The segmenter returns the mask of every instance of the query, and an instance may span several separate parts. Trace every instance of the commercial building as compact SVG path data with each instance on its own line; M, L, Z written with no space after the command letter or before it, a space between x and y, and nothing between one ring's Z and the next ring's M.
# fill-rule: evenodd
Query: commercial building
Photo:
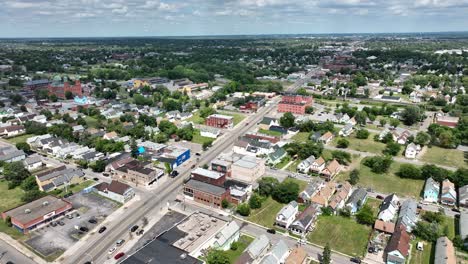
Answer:
M289 112L294 114L298 114L302 115L305 114L306 108L313 105L313 98L309 96L305 96L293 94L287 94L289 95L284 95L283 94L282 99L278 104L278 112Z
M32 91L42 89L47 89L49 84L50 83L48 79L41 79L39 80L35 80L29 81L24 84L24 88Z
M49 222L58 217L63 215L67 212L72 209L72 204L67 201L48 195L37 200L2 213L2 217L4 220L8 217L10 217L12 225L20 231L24 233L28 233L29 231L34 229L42 224Z
M110 184L106 182L102 182L94 186L93 189L99 194L110 199L118 202L123 204L132 199L135 195L133 188L126 184L118 181L112 180Z
M62 78L60 76L56 76L50 84L49 82L48 89L49 95L54 95L58 97L58 98L65 99L66 97L67 92L71 92L74 96L83 96L83 92L81 83L78 79L72 84L66 77Z
M141 185L149 185L151 184L164 175L164 171L154 168L152 168L151 163L147 163L141 162L137 160L132 160L121 167L114 170L113 178L120 179L126 182L135 184L136 186Z
M224 186L224 183L226 179L225 174L201 168L197 168L191 172L191 178L195 180L218 186Z
M231 177L248 183L252 183L256 182L259 178L265 174L265 161L262 159L250 156L244 156L232 164L232 172Z
M184 194L187 199L190 199L203 204L217 208L221 208L221 204L223 200L230 201L230 191L226 188L214 185L194 179L190 179L189 181L185 183L184 188Z
M206 120L205 121L205 125L218 128L232 128L233 126L233 117L231 116L224 115L218 114L215 114L208 116Z

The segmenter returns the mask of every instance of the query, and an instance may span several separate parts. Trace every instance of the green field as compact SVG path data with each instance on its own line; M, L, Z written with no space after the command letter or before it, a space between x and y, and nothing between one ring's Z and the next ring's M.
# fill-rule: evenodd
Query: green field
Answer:
M363 152L377 153L380 154L384 150L386 145L380 142L377 142L373 139L375 134L371 133L368 138L369 139L358 139L353 135L349 136L351 137L346 137L350 144L349 143L348 149L351 149ZM331 144L336 147L338 140L342 137L336 137L338 138L334 138Z
M283 169L283 167L284 167L291 161L291 157L288 155L284 157L283 157L279 163L275 164L275 166L274 167L278 169Z
M339 216L320 216L316 225L316 227L308 237L308 240L313 243L324 246L328 243L332 249L353 256L362 256L365 254L369 235L371 231L371 228L367 226L359 224L352 219Z
M21 136L13 137L6 140L12 144L16 144L20 142L26 142L27 139L31 137L36 136L32 134L25 134L23 135L19 135Z
M398 170L401 163L393 162L388 172L384 174L377 174L371 171L368 167L363 165L362 163L357 166L360 172L360 177L359 181L357 185L366 187L367 188L371 188L379 192L386 193L386 194L395 193L400 196L409 196L415 198L419 197L424 185L424 181L422 180L407 179L401 178L394 174L398 171ZM349 179L349 171L338 174L338 181L343 181Z
M219 113L225 115L232 116L233 118L233 120L234 126L241 122L246 116L242 114L233 112L220 111Z
M0 180L0 212L2 212L18 206L22 204L21 199L22 194L25 192L18 187L14 189L8 189L8 182L4 180Z
M273 227L277 213L279 212L284 205L274 200L270 197L268 197L262 204L262 208L252 210L250 215L247 219L247 220L258 224L269 228L273 228Z
M249 236L243 235L242 234L238 241L238 246L237 250L227 250L226 252L229 258L229 262L231 263L235 263L236 260L241 256L243 252L250 244L254 239L254 238Z
M444 221L441 224L442 231L443 230L447 229L448 231L447 237L452 240L454 239L456 233L455 230L455 226L456 226L455 222L455 218L450 217L443 215L443 217Z
M88 116L85 116L84 121L85 119L87 126L88 124L88 127L94 128L98 128L99 126L99 122L96 118Z
M297 159L297 160L290 164L287 168L288 171L295 172L297 171L297 166L303 161L299 159Z
M382 201L380 200L369 197L366 201L366 203L365 204L371 207L374 213L374 216L377 217L379 212L380 205Z
M192 122L196 124L203 124L205 123L205 119L201 117L200 118L199 112L194 113L189 119L187 119L188 122Z
M428 241L423 241L424 245L423 247L423 251L421 251L417 250L417 243L422 240L416 239L411 242L412 246L410 264L429 264L431 263L435 253L435 247L433 247L433 243L427 242Z
M304 142L309 139L309 137L310 133L308 132L300 132L298 133L291 138L295 141L301 142Z
M437 164L455 167L459 167L466 166L463 151L458 150L454 149L446 149L434 146L428 148L424 154L420 159L420 160L428 163Z
M262 129L258 129L260 130L258 132L262 134L278 137L281 137L282 135L283 134L277 131L274 131Z
M204 144L206 142L213 142L214 140L213 138L205 137L200 135L200 131L197 129L195 129L195 131L193 135L192 142L195 143L200 144Z

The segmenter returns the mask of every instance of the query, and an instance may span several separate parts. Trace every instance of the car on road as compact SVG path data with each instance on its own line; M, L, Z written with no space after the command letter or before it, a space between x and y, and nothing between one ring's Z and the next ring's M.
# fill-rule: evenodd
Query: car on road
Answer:
M70 215L66 215L66 218L71 219L73 219L73 215L69 214Z
M99 181L100 180L96 177L92 179L95 181Z
M53 227L56 227L57 225L57 223L56 222L52 222L49 224Z
M98 230L98 233L103 233L107 228L104 226L102 227Z
M201 156L201 154L197 152L195 155L197 156Z
M117 246L121 246L125 241L124 239L119 239L116 243Z
M274 229L267 229L267 232L272 234L276 234L276 230Z
M108 177L111 175L107 172L103 172L103 174L102 172L103 176Z
M92 224L96 224L97 222L97 220L93 218L89 219L88 222Z
M80 219L81 217L79 213L76 213L75 216L76 218Z
M460 213L460 210L457 208L452 208L451 210L454 212Z
M60 226L64 226L66 224L62 221L58 221L58 223Z
M197 166L195 164L191 166L191 169L193 169Z
M354 257L350 259L351 262L356 263L361 263L361 260L359 258L355 257Z
M115 261L116 260L117 260L121 258L126 254L122 252L119 253L114 256Z
M110 248L108 251L108 254L111 254L116 251L117 248L116 247L112 247L114 248Z
M171 177L175 177L179 175L179 172L175 170L171 172L170 175Z
M79 230L83 232L87 232L90 230L86 227L80 227Z
M83 264L92 264L92 262L90 261L88 261Z
M138 225L133 225L135 226L132 226L130 230L131 232L135 232L139 227Z
M144 232L144 230L142 229L139 230L135 233L139 236L143 234Z

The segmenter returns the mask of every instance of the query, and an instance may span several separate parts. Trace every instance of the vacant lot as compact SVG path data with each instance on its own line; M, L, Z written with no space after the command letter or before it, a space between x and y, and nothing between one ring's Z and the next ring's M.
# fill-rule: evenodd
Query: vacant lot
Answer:
M415 198L419 197L424 185L424 181L422 180L405 179L401 178L395 174L398 170L401 163L393 162L388 172L383 174L377 174L371 171L368 167L363 165L362 163L358 165L357 170L358 168L360 172L359 181L357 185L365 187L374 189L376 191L388 194L395 193L400 196L409 196ZM338 177L339 180L345 180L349 179L349 171L347 172L341 173Z
M445 149L434 146L427 149L423 156L421 157L421 161L429 163L437 164L455 167L461 167L466 165L464 158L463 151L458 150L454 149Z
M433 247L433 243L425 241L423 241L424 245L423 247L423 251L421 251L417 250L417 243L422 240L417 239L411 242L412 246L412 247L410 264L425 264L432 263L432 261L430 261L434 258L435 252L435 247Z
M188 122L192 122L196 124L204 124L205 120L204 118L200 117L199 112L194 113L189 119L187 119Z
M328 243L332 249L353 256L363 256L366 250L369 235L371 231L371 228L367 226L359 224L352 219L339 216L320 216L315 229L307 238L310 242L324 246Z
M288 182L293 182L299 185L299 191L302 192L307 187L308 183L308 182L301 180L300 180L293 178L287 178L283 181Z
M380 206L382 201L380 200L369 197L366 201L366 203L365 204L371 207L374 213L374 216L377 217L378 215Z
M301 142L304 142L309 139L309 137L310 133L308 132L300 132L298 133L291 138L295 141Z
M283 157L279 163L275 164L275 168L279 169L283 169L291 160L291 158L288 154L287 156Z
M260 129L258 132L262 134L278 137L281 137L282 135L283 134L277 131L273 131L271 130Z
M13 137L6 140L15 145L17 143L22 142L26 142L27 139L31 137L36 136L32 134L26 134L22 135L19 135L21 136Z
M273 227L275 221L276 215L281 209L284 205L274 200L270 197L269 197L262 203L262 207L258 209L252 210L250 216L246 219L250 221L269 228L273 228Z
M4 180L0 180L0 212L2 212L18 206L22 204L21 199L22 194L25 192L18 187L14 189L8 189L8 182Z
M245 117L246 116L240 113L231 112L225 111L219 111L219 114L231 116L233 117L233 120L234 126L241 122Z
M200 131L197 129L195 129L195 133L194 131L192 142L195 143L200 144L204 144L206 142L213 142L214 140L213 138L205 137L200 135Z
M354 134L349 137L345 137L350 143L348 147L350 149L351 149L363 152L377 153L380 154L385 148L385 144L378 142L374 141L374 134L371 133L368 138L369 139L359 139L355 138ZM332 146L336 146L338 141L338 140L343 137L337 137L331 142Z

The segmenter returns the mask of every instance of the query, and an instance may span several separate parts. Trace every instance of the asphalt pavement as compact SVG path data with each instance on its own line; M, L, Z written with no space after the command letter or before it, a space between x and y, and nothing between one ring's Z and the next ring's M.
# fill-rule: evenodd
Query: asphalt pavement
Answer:
M12 246L9 245L9 244L2 240L0 240L0 264L4 264L10 261L11 262L17 264L36 264L36 262L24 255Z

